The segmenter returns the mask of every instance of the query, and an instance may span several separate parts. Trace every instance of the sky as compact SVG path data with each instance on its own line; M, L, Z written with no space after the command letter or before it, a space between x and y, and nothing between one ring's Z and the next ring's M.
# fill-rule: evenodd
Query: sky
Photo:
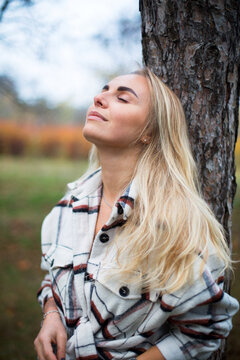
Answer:
M132 71L142 62L140 26L139 0L35 0L35 4L30 7L19 6L18 2L12 3L4 15L3 20L0 24L0 75L9 75L15 82L21 98L27 101L33 101L39 98L46 98L50 105L62 102L66 102L76 107L86 106L108 79L109 75ZM121 18L131 19L138 18L139 30L136 41L127 41L121 42L119 38L118 23ZM111 39L109 47L104 46L100 38Z

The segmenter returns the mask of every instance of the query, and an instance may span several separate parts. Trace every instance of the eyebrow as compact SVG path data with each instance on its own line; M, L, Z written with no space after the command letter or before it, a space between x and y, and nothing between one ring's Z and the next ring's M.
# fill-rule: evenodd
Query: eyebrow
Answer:
M122 86L121 86L117 88L117 91L123 92L125 91L130 92L138 98L139 98L135 91L132 89L128 87ZM105 85L102 89L103 90L109 90L109 85Z

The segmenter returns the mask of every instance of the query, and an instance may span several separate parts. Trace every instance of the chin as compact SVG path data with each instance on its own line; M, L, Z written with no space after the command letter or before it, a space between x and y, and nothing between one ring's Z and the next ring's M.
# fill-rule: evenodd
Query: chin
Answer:
M94 138L93 134L89 134L89 132L88 131L84 131L83 129L83 135L86 140L94 144L95 143L94 140L95 136Z
M88 128L87 126L83 128L83 135L86 140L95 145L102 144L103 140L101 139L99 135L99 131L95 131L97 130L95 129Z
M93 126L90 125L92 124L86 123L83 128L83 135L89 142L90 140L90 138L95 137L97 134L97 129Z

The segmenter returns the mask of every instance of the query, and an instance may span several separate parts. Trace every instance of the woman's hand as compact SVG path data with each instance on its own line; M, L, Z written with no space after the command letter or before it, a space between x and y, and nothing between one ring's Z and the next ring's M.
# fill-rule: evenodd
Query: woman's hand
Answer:
M67 336L66 331L59 315L56 311L48 314L44 320L41 329L34 342L35 348L38 354L39 360L60 360L65 359L65 352L66 348ZM52 343L56 345L57 349L57 355L55 355L52 347ZM56 307L54 308L47 306L47 311L45 312L52 310L56 310Z
M157 347L158 346L153 346L141 355L136 358L138 360L165 360L164 356L161 353Z

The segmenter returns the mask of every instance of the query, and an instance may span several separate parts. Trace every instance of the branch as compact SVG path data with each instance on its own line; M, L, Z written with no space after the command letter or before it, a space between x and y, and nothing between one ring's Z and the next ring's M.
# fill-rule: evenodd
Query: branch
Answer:
M3 14L6 10L12 0L5 0L0 9L0 21L2 21Z
M0 22L2 21L3 15L9 6L11 2L16 1L14 0L4 0L2 6L0 8ZM23 4L24 5L30 5L32 4L32 0L20 0Z

